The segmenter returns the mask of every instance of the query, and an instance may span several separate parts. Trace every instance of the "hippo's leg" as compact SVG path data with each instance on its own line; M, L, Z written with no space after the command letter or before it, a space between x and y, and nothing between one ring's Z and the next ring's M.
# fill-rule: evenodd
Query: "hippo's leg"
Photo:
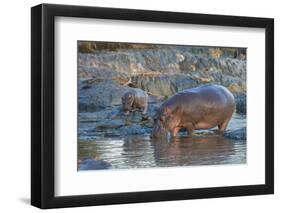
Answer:
M187 130L189 136L194 135L194 132L193 132L195 128L193 124L192 123L188 123L186 126L186 130Z
M175 127L172 131L172 136L175 137L180 129L179 127Z
M146 103L145 106L144 105L142 113L144 116L147 112L148 105Z
M230 118L227 119L222 123L218 125L219 131L221 133L223 133L225 131L230 120Z
M133 112L138 110L136 106L134 105L132 105L131 108L131 110L129 111Z

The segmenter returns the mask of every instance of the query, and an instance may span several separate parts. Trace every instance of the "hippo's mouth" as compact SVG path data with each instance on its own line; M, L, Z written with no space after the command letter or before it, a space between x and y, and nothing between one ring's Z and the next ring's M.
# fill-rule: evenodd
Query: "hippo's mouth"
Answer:
M169 131L164 128L162 124L159 124L159 122L153 126L153 128L152 132L151 137L157 139L167 139L169 136Z
M125 110L124 113L124 115L129 115L130 111L129 110Z

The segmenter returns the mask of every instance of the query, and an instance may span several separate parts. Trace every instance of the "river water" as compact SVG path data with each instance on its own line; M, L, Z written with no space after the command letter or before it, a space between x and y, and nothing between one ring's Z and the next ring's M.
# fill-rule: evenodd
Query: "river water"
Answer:
M189 137L184 134L176 137L168 141L152 141L148 135L132 135L119 138L106 138L84 141L80 140L78 143L78 170L88 170L103 169L107 168L112 169L149 168L154 167L164 167L208 165L235 164L241 164L246 163L246 140L236 140L230 139L218 134L213 130L206 131L199 131L197 136ZM245 116L235 114L229 124L228 130L234 130L239 128L246 127L246 120Z

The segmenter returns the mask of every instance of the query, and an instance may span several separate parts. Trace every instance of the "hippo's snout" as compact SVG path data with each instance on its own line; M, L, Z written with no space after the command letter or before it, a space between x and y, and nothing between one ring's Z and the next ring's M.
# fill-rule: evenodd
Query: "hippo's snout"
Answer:
M124 110L124 115L129 115L129 110L125 111Z
M131 111L132 110L132 106L127 104L126 106L124 103L123 108L125 111Z
M154 138L167 138L168 136L168 131L164 128L163 124L159 121L154 124L151 137Z

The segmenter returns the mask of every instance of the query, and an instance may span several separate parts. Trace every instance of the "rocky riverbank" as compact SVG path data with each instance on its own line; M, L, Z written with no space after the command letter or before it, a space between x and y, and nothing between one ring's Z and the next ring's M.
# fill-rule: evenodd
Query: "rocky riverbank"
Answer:
M223 48L199 47L168 45L157 45L93 42L80 42L78 55L79 97L79 138L83 140L106 137L120 137L126 135L150 134L152 126L152 117L161 104L163 100L182 90L208 83L214 83L222 85L226 87L234 94L236 102L236 114L246 115L246 57L244 49L232 48ZM132 87L139 88L147 92L149 96L148 116L143 117L140 112L136 111L127 116L123 115L121 109L121 96ZM229 133L228 137L234 138L233 134ZM243 135L243 132L236 132L236 134Z

